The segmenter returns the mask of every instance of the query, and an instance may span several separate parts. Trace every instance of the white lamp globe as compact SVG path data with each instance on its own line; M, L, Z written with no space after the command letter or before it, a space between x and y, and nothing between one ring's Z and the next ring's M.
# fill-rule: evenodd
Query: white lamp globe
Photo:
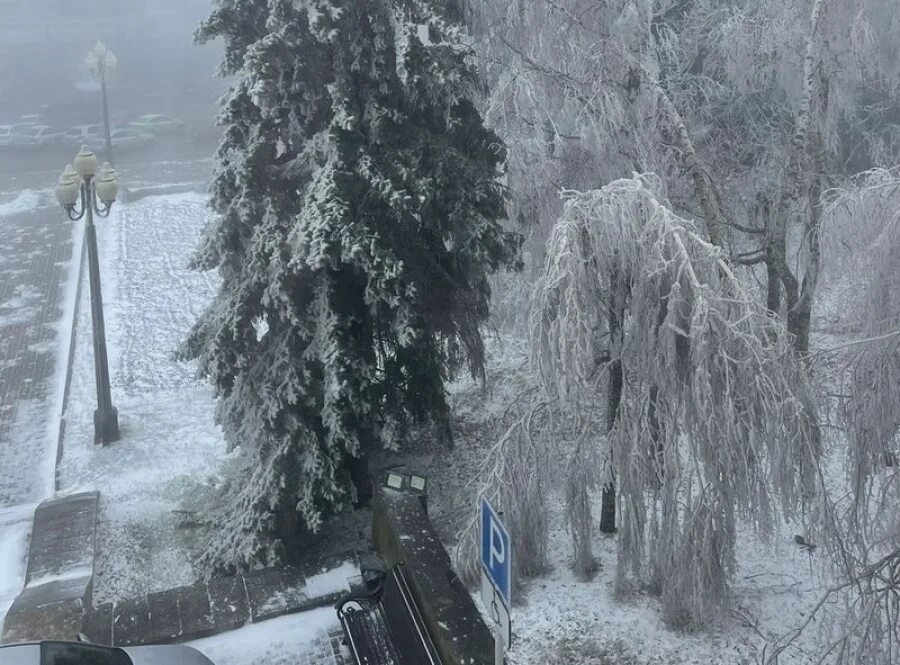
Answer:
M75 171L84 179L88 179L94 176L97 170L98 164L98 160L95 154L86 146L83 146L73 162Z

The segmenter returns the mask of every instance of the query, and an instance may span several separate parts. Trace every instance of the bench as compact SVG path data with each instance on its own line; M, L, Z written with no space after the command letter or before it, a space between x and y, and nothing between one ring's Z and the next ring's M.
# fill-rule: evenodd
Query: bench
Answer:
M368 574L367 590L349 594L337 602L335 606L346 638L345 643L349 649L356 665L442 665L441 660L423 620L421 612L414 598L402 563L398 563L385 572L363 571L365 579Z

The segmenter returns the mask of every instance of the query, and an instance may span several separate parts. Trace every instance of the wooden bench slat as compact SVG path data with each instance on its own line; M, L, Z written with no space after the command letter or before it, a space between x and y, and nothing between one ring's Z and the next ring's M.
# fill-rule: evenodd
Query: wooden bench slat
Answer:
M338 610L354 659L358 665L442 665L412 595L401 566L399 565L391 569L385 577L380 597L377 604L369 610L355 609Z

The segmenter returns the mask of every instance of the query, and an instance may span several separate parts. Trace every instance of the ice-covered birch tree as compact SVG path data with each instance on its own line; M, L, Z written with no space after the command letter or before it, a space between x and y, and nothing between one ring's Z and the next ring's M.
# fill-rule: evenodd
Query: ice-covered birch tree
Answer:
M224 74L235 77L220 113L226 136L218 151L211 206L219 214L207 230L195 263L202 269L218 269L223 283L213 303L198 321L185 346L185 355L199 359L201 373L213 383L219 398L219 416L231 447L239 448L240 472L225 482L214 516L219 528L203 559L214 567L240 566L300 552L307 542L303 537L352 500L353 489L365 494L367 478L360 461L377 446L402 446L415 423L430 423L441 440L451 442L444 380L462 365L479 374L485 361L480 327L489 312L489 273L516 265L520 236L504 229L505 197L499 181L505 157L504 144L483 122L471 99L478 86L461 26L453 21L460 7L427 0L218 0L198 38L225 40Z
M617 589L624 591L635 581L659 592L666 616L673 624L690 627L704 623L727 603L729 579L735 568L735 523L741 517L765 536L779 519L800 519L800 509L815 490L820 444L816 410L802 364L795 355L784 322L772 316L735 275L722 250L705 240L695 225L673 214L664 200L659 179L646 175L614 182L596 191L568 193L563 213L550 237L543 273L534 287L531 342L533 363L545 392L574 413L593 418L601 394L606 396L608 431L591 434L602 443L598 457L606 462L592 471L596 480L615 473L619 510ZM569 497L583 497L585 491L569 489ZM569 482L591 482L575 474Z
M852 493L848 503L836 499L822 531L831 539L830 555L835 564L835 581L802 629L827 605L832 609L823 652L840 665L886 665L900 661L900 451L900 227L900 181L895 170L875 169L860 175L845 187L827 192L824 220L830 238L825 252L835 256L839 269L828 276L835 282L842 282L855 296L845 309L855 338L828 351L829 355L841 352L847 360L840 411L846 430L849 485Z
M820 265L818 195L831 184L825 174L852 175L858 165L892 164L900 146L900 136L889 116L898 100L897 15L892 0L806 0L792 4L774 0L619 0L603 3L569 0L538 3L473 0L483 44L481 50L494 88L485 116L509 142L514 160L521 154L529 166L520 177L516 163L511 167L512 188L523 190L513 203L543 195L543 240L559 209L551 202L559 188L592 189L633 170L657 172L664 181L675 213L696 220L709 240L728 249L733 263L760 271L770 309L787 320L799 353L806 353ZM542 150L548 135L554 151Z

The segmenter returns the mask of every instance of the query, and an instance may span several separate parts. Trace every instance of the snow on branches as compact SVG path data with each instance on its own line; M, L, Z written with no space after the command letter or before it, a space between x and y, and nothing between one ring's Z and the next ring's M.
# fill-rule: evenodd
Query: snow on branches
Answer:
M506 195L499 180L506 154L501 138L485 127L472 99L476 76L461 31L444 4L433 0L304 0L218 0L199 33L200 39L224 38L224 72L235 76L220 115L226 134L218 151L211 206L219 213L207 230L195 265L219 270L223 281L217 298L199 319L184 346L184 356L199 360L200 373L215 386L226 437L246 466L223 489L218 532L202 558L212 568L268 564L276 555L300 556L324 521L353 502L364 503L371 488L364 461L375 449L409 444L413 426L432 425L437 438L452 444L444 381L462 367L483 373L484 351L481 329L489 314L490 275L517 266L521 236L506 229Z
M803 625L791 634L779 652L818 615L837 604L836 621L828 622L827 647L822 651L839 665L886 665L898 662L900 638L900 512L900 419L897 408L900 403L900 204L900 178L894 170L876 169L858 175L846 187L825 192L823 220L828 231L825 249L839 269L830 278L851 288L854 296L849 313L860 338L830 349L825 353L843 352L849 361L839 410L846 430L852 500L846 506L839 498L825 516L824 533L829 539L839 583L829 589Z
M900 453L900 414L897 409L900 399L900 176L888 170L877 169L859 175L849 188L827 192L826 221L833 227L831 252L845 257L843 267L849 268L847 257L853 262L853 270L847 272L857 277L862 297L856 300L853 316L862 323L861 333L864 339L853 345L854 364L851 371L849 396L842 406L843 418L848 428L851 455L854 465L857 497L866 495L864 488L875 469L888 463Z
M479 506L482 495L503 512L503 518L510 530L515 560L513 584L517 585L521 579L539 575L547 569L549 538L549 513L547 503L547 494L549 489L550 449L551 442L544 424L548 415L548 403L525 394L538 392L533 389L519 394L511 406L528 405L518 409L512 409L512 421L488 453L479 473L468 483L477 489L479 499L474 505ZM465 513L459 531L459 539L454 556L454 568L467 584L476 585L479 579L480 517L478 509ZM503 417L499 420L505 423L507 418Z
M551 234L544 270L534 289L531 328L532 361L548 398L557 399L573 413L590 417L604 387L605 367L621 364L621 397L607 401L609 432L606 455L617 486L620 524L617 588L624 592L632 582L647 584L660 593L668 620L680 626L704 624L727 600L729 575L734 571L735 521L741 516L766 535L779 517L794 518L814 490L820 446L817 416L802 363L796 358L783 322L767 313L735 275L719 249L703 239L693 224L674 215L663 201L659 180L653 175L637 175L589 192L569 192L562 216Z

